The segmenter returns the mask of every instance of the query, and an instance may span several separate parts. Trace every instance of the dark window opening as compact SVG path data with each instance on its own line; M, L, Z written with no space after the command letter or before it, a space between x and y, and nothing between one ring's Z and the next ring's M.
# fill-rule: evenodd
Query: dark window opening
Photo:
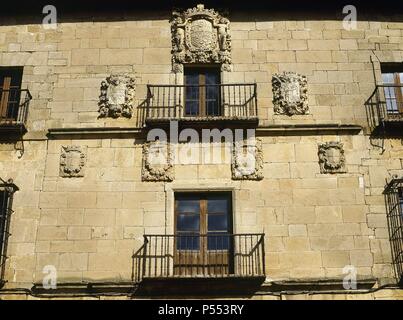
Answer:
M6 257L7 253L7 244L9 233L10 216L12 212L12 205L13 193L18 190L16 186L10 181L6 182L0 179L0 287L2 286L4 277Z
M20 104L21 90L21 84L22 80L23 68L21 67L0 67L0 118L7 120L16 120L18 116L18 112Z
M387 216L389 233L389 237L391 245L392 253L392 257L396 275L396 277L401 284L403 284L403 178L398 179L393 179L387 186L384 192L387 211Z
M390 63L381 65L382 77L383 85L385 85L384 90L385 99L387 111L390 114L403 114L403 63Z
M233 243L232 224L232 214L231 193L227 192L213 192L209 193L179 193L175 195L175 256L174 260L175 264L174 268L176 274L192 274L199 273L203 274L210 273L224 274L233 273L234 269Z
M183 240L177 242L177 250L200 250L200 234L207 235L207 241L206 246L207 250L228 250L230 245L228 235L232 233L232 225L231 200L230 193L221 192L219 193L205 193L201 194L183 193L176 195L176 234L180 236Z
M221 116L220 93L220 72L219 68L213 67L198 68L196 67L185 67L185 116Z

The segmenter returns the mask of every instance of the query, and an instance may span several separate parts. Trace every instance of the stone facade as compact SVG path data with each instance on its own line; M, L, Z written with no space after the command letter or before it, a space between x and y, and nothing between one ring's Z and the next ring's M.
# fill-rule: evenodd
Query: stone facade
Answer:
M143 161L146 142L141 114L147 95L147 84L182 84L183 74L172 71L172 64L183 63L176 55L188 50L188 34L194 26L192 20L172 20L172 11L162 11L157 20L152 11L120 21L112 16L104 21L61 20L56 30L45 30L40 24L0 23L0 66L24 66L22 88L28 88L33 96L28 119L28 133L23 137L24 153L21 157L13 141L0 142L0 176L4 179L12 178L19 189L14 198L5 278L7 282L0 294L8 298L17 297L7 293L7 289L31 288L34 283L42 283L44 265L56 266L59 283L98 282L131 282L132 255L143 243L143 234L173 234L173 190L232 190L234 206L234 233L265 232L267 281L344 279L343 266L354 265L359 279L374 279L377 285L395 284L383 192L386 180L396 174L403 176L403 147L400 139L385 139L382 151L370 137L364 103L374 90L374 76L381 81L380 62L403 62L403 23L381 21L375 17L359 20L357 30L345 30L340 19L304 19L293 13L282 19L274 12L248 13L232 12L230 17L216 20L216 11L206 13L217 33L212 42L218 56L224 53L222 83L256 82L258 93L259 139L261 146L261 166L254 176L234 180L230 164L170 164L155 172ZM272 76L290 73L303 75L307 90L302 112L276 112ZM135 93L128 98L116 93L117 103L106 103L112 81L105 80L116 74L135 75ZM328 158L329 142L338 150L342 143L343 161L334 168ZM367 294L364 298L402 298L401 290L386 290ZM113 107L130 99L132 110L115 112ZM362 126L358 133L340 129L342 125ZM305 131L290 130L294 125L305 125ZM49 135L48 129L62 128L59 134ZM222 145L223 152L231 159L231 149ZM343 294L346 299L356 297L353 293ZM123 132L136 127L140 133ZM79 158L69 158L71 152L80 154ZM120 128L122 132L111 132L107 128ZM207 62L216 61L212 52ZM101 83L101 118L99 111ZM323 129L325 125L333 125L332 129Z

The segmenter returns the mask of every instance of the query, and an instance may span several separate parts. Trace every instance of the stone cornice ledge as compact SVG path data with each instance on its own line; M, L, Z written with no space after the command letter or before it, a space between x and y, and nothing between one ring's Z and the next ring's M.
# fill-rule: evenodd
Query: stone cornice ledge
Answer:
M66 136L97 136L108 135L106 136L115 135L134 135L136 136L142 134L142 128L132 127L123 128L121 127L94 127L80 128L52 128L48 129L48 134L46 135L50 138L56 138Z
M340 134L357 134L361 132L362 128L360 125L346 124L333 124L279 124L275 125L259 126L257 129L257 135L293 135L302 133L307 134L329 134L333 133Z
M309 134L357 134L361 132L362 127L358 125L346 124L342 125L338 124L274 124L272 125L262 126L256 127L257 135L263 136L268 135L286 135ZM137 127L129 127L125 128L119 127L91 127L83 128L78 127L74 128L49 128L47 136L50 138L55 138L67 136L100 136L121 135L128 136L126 135L143 136L146 132L145 128Z
M343 279L297 279L293 280L273 281L267 279L262 285L260 289L260 293L267 292L309 292L338 291L346 292L350 290L343 287ZM353 292L356 290L369 290L373 289L378 279L372 278L366 278L362 279L356 279L356 289L349 289Z

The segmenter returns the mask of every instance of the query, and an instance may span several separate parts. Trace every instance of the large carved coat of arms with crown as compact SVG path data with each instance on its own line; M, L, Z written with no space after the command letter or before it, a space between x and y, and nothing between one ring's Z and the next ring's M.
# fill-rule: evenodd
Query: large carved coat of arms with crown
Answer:
M172 60L174 72L183 72L183 64L190 63L220 63L223 71L230 71L231 57L231 40L229 32L229 20L212 9L205 9L203 4L185 11L173 11L171 22L172 44Z

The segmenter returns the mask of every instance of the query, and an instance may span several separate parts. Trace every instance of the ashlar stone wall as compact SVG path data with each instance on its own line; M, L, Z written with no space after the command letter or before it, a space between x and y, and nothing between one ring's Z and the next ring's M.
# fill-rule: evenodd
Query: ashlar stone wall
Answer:
M271 279L312 279L341 277L343 266L351 264L357 268L359 277L380 279L381 283L394 282L383 193L386 180L393 174L402 174L403 147L400 140L385 140L384 151L373 145L368 135L364 102L374 90L373 59L376 78L380 77L380 62L403 62L403 22L389 22L373 17L359 21L357 30L345 31L337 17L322 19L314 15L280 17L274 13L246 15L234 12L231 16L232 72L223 72L223 82L257 82L260 126L287 124L357 124L366 127L359 133L332 134L320 132L262 136L264 160L263 181L232 181L230 164L210 164L176 165L174 182L146 182L141 180L142 152L143 137L77 136L64 140L47 136L47 130L60 127L138 127L140 111L146 97L146 84L172 84L181 82L182 76L171 72L171 49L170 12L165 12L148 19L146 14L134 14L122 22L107 18L102 21L61 21L56 30L45 30L38 24L0 25L0 66L24 66L23 87L28 87L33 97L30 108L28 132L24 137L24 154L19 158L20 152L10 144L0 144L0 177L13 179L21 190L15 194L6 272L7 287L31 287L34 282L42 282L44 265L56 265L60 281L131 281L131 255L143 242L142 234L172 232L172 194L177 189L228 189L234 192L234 227L237 232L266 232L266 275ZM136 79L135 112L131 119L97 118L101 82L112 73L128 73ZM309 114L295 116L273 115L272 75L286 71L297 72L307 77ZM321 174L318 160L318 144L331 141L343 142L346 160L346 173ZM84 177L67 178L59 175L61 147L75 145L87 148Z

